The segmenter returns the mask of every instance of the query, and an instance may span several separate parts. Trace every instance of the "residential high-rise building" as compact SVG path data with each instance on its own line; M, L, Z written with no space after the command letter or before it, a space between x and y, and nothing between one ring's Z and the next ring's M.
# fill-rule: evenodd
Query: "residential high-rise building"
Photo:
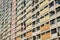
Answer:
M1 20L2 18L1 23L2 21L1 25L2 23L1 35L1 40L11 40L11 10L12 10L11 6L12 8L11 4L11 0L0 0L2 1L1 5L2 3L1 7L2 13L1 17L2 15Z
M1 29L1 40L60 40L60 0L2 0L1 5L1 13L2 11L1 20L1 26L2 24Z

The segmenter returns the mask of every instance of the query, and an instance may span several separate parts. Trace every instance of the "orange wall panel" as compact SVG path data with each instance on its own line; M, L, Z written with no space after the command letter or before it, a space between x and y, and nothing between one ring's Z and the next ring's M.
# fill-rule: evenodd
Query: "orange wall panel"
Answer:
M19 37L17 38L15 39L17 40L21 40L21 38Z
M50 28L50 24L48 24L40 28L42 32L43 31L48 30Z
M43 35L41 35L41 40L49 39L50 37L50 33L50 32Z
M32 32L28 32L26 35L26 37L28 37L32 36Z
M50 33L46 33L46 39L50 38Z

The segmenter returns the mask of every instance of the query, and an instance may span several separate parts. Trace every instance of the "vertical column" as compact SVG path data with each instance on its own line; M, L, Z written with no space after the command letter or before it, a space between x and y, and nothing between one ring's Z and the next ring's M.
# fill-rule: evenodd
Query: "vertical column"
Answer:
M15 35L16 37L15 33L16 29L15 31L16 23L16 0L12 0L12 14L11 25L11 40L15 40Z

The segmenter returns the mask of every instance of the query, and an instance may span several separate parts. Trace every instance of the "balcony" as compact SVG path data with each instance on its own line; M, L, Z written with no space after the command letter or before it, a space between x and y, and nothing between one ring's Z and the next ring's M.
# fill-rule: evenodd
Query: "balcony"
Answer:
M56 3L55 7L56 7L60 6L60 4Z
M39 6L40 9L49 3L49 2L50 1L46 0L41 4Z
M28 32L27 34L26 32L26 37L28 37L32 36L32 32Z
M58 36L60 36L60 32L58 32Z
M17 25L21 24L21 20L20 19L17 23Z
M19 36L21 32L19 30L16 34L16 36Z
M18 21L22 16L23 15L19 15L17 18Z
M44 21L44 16L41 20L40 18L40 23L43 23Z
M25 29L27 30L31 30L33 28L32 25L30 25Z
M35 23L35 27L40 26L40 23L37 23L36 25Z
M29 12L32 8L32 6L31 6L25 11Z
M6 36L6 37L10 36L10 31Z
M30 13L26 15L26 18L28 18L32 16L31 13L32 15L31 11Z
M21 40L21 38L19 37L17 38L15 39L17 40Z
M16 26L16 31L22 30L21 29L21 25L17 27Z
M33 2L30 1L25 5L28 6Z
M57 17L60 16L60 11L58 12L57 13Z
M53 34L51 34L51 38L57 38L57 33Z
M45 15L43 22L48 21L49 21L50 17L48 14L46 17Z
M42 39L38 39L36 40L40 40Z
M40 12L40 16L43 15L49 11L49 7L48 7L44 9Z
M39 30L35 32L31 35L34 36L40 33L40 30Z
M57 22L57 26L60 26L60 22Z
M54 24L52 24L50 28L52 29L57 27L56 23Z
M46 30L50 29L50 24L48 24L42 27L40 27L41 32Z
M51 20L55 18L56 16L56 14L55 14L51 16L50 19Z
M30 25L28 24L32 23L32 18L31 18L25 22L27 23L25 24Z
M50 32L43 35L41 35L41 40L49 39L50 37L50 33Z

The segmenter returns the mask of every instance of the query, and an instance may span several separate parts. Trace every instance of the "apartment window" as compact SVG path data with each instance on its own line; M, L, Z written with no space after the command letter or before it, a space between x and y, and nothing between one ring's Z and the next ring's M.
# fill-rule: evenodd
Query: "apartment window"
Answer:
M51 39L53 40L57 40L57 38L53 38L55 39Z
M23 34L19 36L21 37L22 38L23 38Z
M29 38L26 39L29 40Z
M32 11L33 13L35 10L35 8L33 8Z
M50 31L45 32L48 33L50 33Z
M55 19L51 20L50 22L51 26L53 24L55 24Z
M58 36L60 36L60 27L58 27Z
M35 21L31 24L35 25Z
M39 16L40 13L38 11L36 14L36 17Z
M58 27L58 32L60 32L60 27Z
M43 9L40 10L40 11L41 12Z
M48 5L44 7L44 9L48 7Z
M60 20L60 16L58 17L57 18L57 22L59 22Z
M37 29L37 31L40 30L40 26L38 26Z
M58 0L58 4L60 4L60 0Z
M50 7L54 6L54 2L52 2L49 4L49 8Z
M59 39L60 40L60 36Z
M35 0L35 3L38 3L39 0Z
M46 34L45 33L45 32L41 34L42 35Z
M35 8L37 9L39 7L38 4Z
M59 1L55 0L55 3L59 3L57 2Z
M33 32L37 31L34 29L36 28L32 29L32 33Z
M40 26L43 27L45 25L43 24Z
M24 11L25 14L26 10L26 8Z
M33 36L33 40L36 40L36 36Z
M34 0L32 0L32 7L34 4Z
M24 2L24 6L26 6L26 0L24 0L23 4Z
M23 39L26 40L28 39Z
M33 19L37 17L36 16L35 13L32 17Z
M55 4L56 3L60 4L60 0L55 0Z
M24 33L24 38L26 35L26 33Z
M57 32L56 28L51 30L51 34L55 34Z
M44 17L43 15L40 19L44 18Z
M40 4L41 4L45 1L41 1Z
M56 8L56 12L59 12L60 10L60 6Z
M45 16L47 16L49 14L47 13Z
M53 10L49 12L51 17L53 15L55 14L55 10L54 12Z
M39 23L40 20L38 18L36 21L36 24Z
M40 38L40 34L38 34L37 37L38 40Z
M46 24L49 24L49 22L46 22Z

